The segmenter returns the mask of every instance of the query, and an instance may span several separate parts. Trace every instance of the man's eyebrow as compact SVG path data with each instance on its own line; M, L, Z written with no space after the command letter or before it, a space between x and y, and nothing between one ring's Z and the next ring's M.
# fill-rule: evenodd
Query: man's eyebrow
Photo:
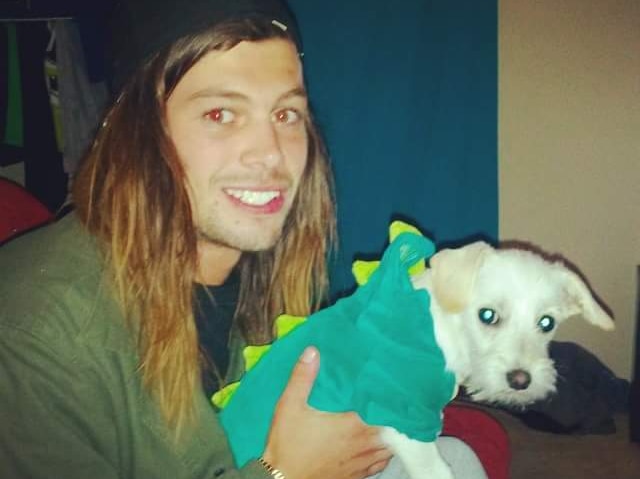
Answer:
M301 87L297 87L297 88L292 89L280 96L280 100L285 100L298 97L299 98L306 100L307 98L307 93L305 88Z
M195 92L188 96L187 101L189 102L202 99L216 98L249 102L249 97L242 93L236 91L213 88L205 88ZM296 87L282 94L278 99L280 101L296 98L300 98L306 101L308 95L304 87Z
M248 100L247 96L240 93L234 91L217 89L218 88L204 88L193 93L188 96L187 101L191 102L195 100L211 98L222 98L236 100Z

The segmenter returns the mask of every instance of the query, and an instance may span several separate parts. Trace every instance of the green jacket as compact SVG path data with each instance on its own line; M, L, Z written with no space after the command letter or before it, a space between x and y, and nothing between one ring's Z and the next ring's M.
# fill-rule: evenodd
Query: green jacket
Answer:
M229 447L214 410L203 394L197 400L198 425L192 433L176 446L156 406L142 386L138 369L139 363L134 341L110 292L103 263L93 238L87 234L74 216L69 215L56 223L8 243L0 248L0 451L0 476L14 479L29 478L101 479L180 478L266 479L271 476L254 460L240 470L235 469Z

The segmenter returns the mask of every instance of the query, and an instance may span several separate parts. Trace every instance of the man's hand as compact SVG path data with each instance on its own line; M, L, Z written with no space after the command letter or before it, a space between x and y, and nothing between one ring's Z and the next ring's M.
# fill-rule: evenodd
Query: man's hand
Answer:
M273 419L266 448L263 456L266 461L281 471L289 479L359 479L381 471L387 464L391 455L379 438L379 429L365 424L355 412L329 413L316 410L309 406L307 402L319 369L319 352L314 348L307 348L294 368L287 387L279 401Z

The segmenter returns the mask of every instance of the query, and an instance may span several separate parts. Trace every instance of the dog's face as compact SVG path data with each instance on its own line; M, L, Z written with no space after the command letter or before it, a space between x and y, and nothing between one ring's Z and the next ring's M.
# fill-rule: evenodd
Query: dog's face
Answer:
M495 250L485 243L476 243L456 250L444 250L431 260L432 274L430 288L434 303L432 309L446 335L462 334L459 338L446 338L445 354L467 354L466 369L461 376L463 384L474 400L493 402L514 406L523 406L545 397L555 390L556 372L552 361L548 355L548 345L560 324L572 316L580 315L588 321L605 329L613 329L613 321L599 306L580 277L559 262L551 262L529 251L511 249ZM464 347L465 351L456 350L456 345Z

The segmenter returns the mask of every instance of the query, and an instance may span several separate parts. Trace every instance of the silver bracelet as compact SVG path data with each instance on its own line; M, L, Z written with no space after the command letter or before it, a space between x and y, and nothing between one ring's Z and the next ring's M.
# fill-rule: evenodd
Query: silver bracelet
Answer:
M267 472L275 479L285 479L285 475L278 469L275 468L262 457L258 457L258 461Z

